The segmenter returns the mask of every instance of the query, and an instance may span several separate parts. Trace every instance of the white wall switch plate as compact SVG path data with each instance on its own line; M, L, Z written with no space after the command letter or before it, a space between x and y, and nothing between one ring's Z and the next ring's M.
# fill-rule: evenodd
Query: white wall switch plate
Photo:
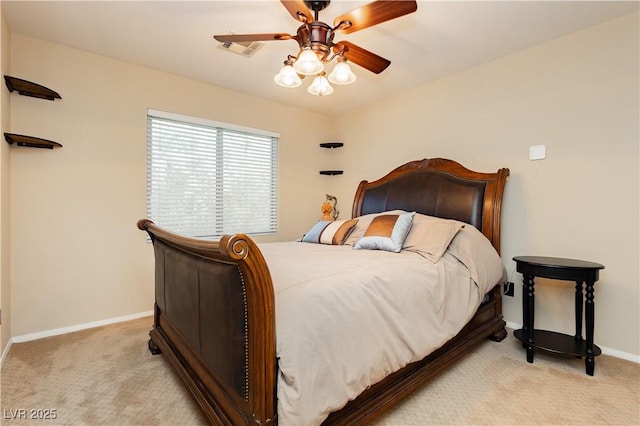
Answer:
M530 146L530 160L540 160L546 158L546 149L545 145L538 145L534 146Z

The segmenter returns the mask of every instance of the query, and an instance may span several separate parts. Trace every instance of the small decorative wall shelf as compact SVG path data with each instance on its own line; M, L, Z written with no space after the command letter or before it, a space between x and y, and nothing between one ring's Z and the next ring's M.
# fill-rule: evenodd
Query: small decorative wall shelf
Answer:
M5 74L4 79L9 92L17 91L21 95L54 101L56 98L61 100L61 96L56 92L46 87L29 81L6 75ZM10 145L16 144L18 146L51 149L55 147L63 147L60 143L45 139L29 136L10 133L4 133L5 139Z
M343 146L345 144L341 142L326 142L324 143L320 143L320 147L324 148L328 148L332 149L335 148L339 148Z
M10 92L16 91L21 95L39 98L54 101L56 98L61 100L61 96L56 92L44 86L25 80L6 75L4 77L6 85Z
M53 149L55 147L63 147L60 143L40 138L23 135L8 133L4 133L5 139L9 144L16 144L17 146L21 146L39 148Z
M321 143L319 144L321 148L325 148L330 149L339 148L345 145L341 142L324 142L326 143ZM339 175L343 174L343 170L321 170L319 173L322 175Z

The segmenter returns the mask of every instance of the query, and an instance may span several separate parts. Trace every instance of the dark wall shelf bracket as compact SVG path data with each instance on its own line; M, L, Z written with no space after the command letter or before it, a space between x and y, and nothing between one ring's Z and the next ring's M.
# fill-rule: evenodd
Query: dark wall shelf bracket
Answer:
M39 148L52 149L55 147L63 147L60 143L40 138L23 135L14 134L10 133L4 133L5 139L9 144L16 144L17 146L21 146Z
M56 98L61 100L61 96L56 92L44 86L25 80L6 75L4 77L6 85L10 92L16 91L21 95L54 101Z
M320 147L325 148L339 148L343 146L345 144L341 142L327 142L325 143L320 143Z

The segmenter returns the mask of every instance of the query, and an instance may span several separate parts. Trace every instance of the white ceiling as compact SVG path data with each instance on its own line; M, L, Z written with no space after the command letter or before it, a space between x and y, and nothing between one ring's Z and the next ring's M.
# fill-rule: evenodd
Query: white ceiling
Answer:
M216 34L239 33L295 33L299 25L277 0L245 1L2 1L2 7L12 32L33 36L118 59L322 113L336 114L390 95L544 42L638 10L640 1L419 1L416 13L347 35L338 33L334 41L347 40L390 60L391 66L378 76L353 64L357 79L353 85L338 87L331 96L319 97L306 93L309 77L296 90L278 87L272 80L287 55L297 53L297 43L293 41L269 41L251 57L247 58L221 49L212 36ZM320 20L331 24L335 17L369 2L334 0L320 15Z

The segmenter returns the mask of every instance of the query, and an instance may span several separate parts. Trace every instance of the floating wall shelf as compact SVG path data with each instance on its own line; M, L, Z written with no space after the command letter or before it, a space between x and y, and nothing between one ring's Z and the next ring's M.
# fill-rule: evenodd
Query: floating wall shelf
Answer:
M344 146L344 143L340 142L325 142L319 144L321 148L325 148L330 149L339 148ZM343 174L343 170L321 170L319 173L322 175L339 175Z
M55 147L63 147L60 143L40 138L23 135L14 134L10 133L4 133L5 139L9 144L16 144L17 146L21 146L39 148L52 149Z
M21 95L54 101L56 98L61 100L61 96L56 92L46 87L29 81L6 75L4 77L7 88L11 92L16 91ZM63 146L61 144L50 140L29 136L10 133L4 133L5 139L10 145L15 144L19 146L50 149Z
M327 142L325 143L320 143L320 147L325 148L339 148L343 146L345 144L341 142Z
M61 100L61 96L56 92L44 86L25 80L6 75L5 76L5 82L10 92L16 91L21 95L39 98L54 101L56 98Z

